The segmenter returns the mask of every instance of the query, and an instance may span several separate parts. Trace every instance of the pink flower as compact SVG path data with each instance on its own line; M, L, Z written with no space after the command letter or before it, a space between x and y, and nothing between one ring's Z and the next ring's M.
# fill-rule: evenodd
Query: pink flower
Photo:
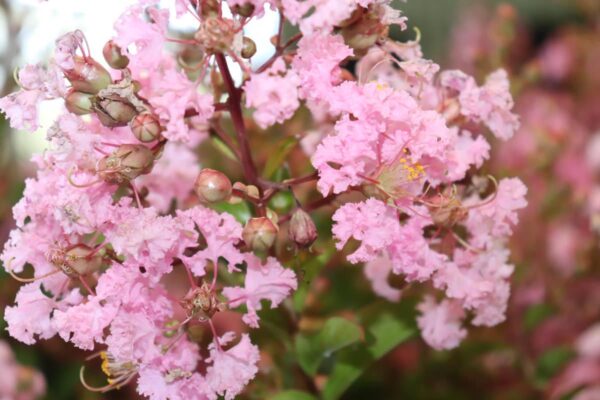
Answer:
M200 170L199 162L196 155L186 147L180 144L172 143L168 143L165 148L160 158L154 165L152 174L144 175L137 179L136 183L140 188L144 187L149 190L146 199L149 203L162 213L167 212L171 206L174 199L179 207L183 205L185 201L192 193L194 182Z
M112 304L102 305L98 298L90 298L87 302L70 308L65 311L57 310L54 312L53 321L57 331L62 338L66 341L71 341L75 346L84 350L94 350L94 342L99 343L103 343L104 330L112 321L117 314L119 308Z
M254 328L258 328L258 316L255 311L262 309L261 300L269 300L271 303L271 308L275 308L297 288L297 281L294 272L281 266L281 265L275 258L269 257L265 264L261 264L261 260L255 256L251 255L247 255L246 260L248 264L245 279L245 287L228 287L224 288L223 293L229 300L230 307L236 307L242 304L247 305L247 312L242 319L250 326Z
M6 342L0 340L0 370L3 372L0 375L0 399L7 400L34 400L44 395L46 390L46 383L44 377L40 372L28 367L19 364L9 346Z
M462 114L476 122L482 122L489 128L496 137L505 140L510 139L519 127L519 118L511 112L514 104L510 90L507 73L503 70L498 70L488 76L484 85L479 88L473 78L459 71L447 71L442 74L442 85L459 92L459 99Z
M390 246L399 234L400 228L397 213L393 208L387 206L382 202L372 198L360 203L349 203L339 208L332 217L335 223L332 232L338 242L336 246L340 251L350 238L360 241L361 245L355 252L348 256L348 260L353 263L370 261L381 255L383 250Z
M378 295L392 302L397 302L401 296L401 290L391 287L388 281L389 276L392 271L392 264L390 260L387 256L382 256L366 263L364 270L364 274L370 281L374 292Z
M491 202L482 206L474 208L470 211L465 225L473 236L472 245L480 247L489 246L497 238L503 238L509 236L512 232L512 226L518 223L518 217L517 210L524 208L528 204L525 198L527 191L525 185L517 178L503 179L499 183L495 197ZM474 204L482 200L477 199L470 202Z
M161 75L156 75L152 90L149 94L149 100L163 123L165 123L166 131L162 133L166 138L176 141L188 142L192 139L189 126L187 124L184 117L188 109L193 110L198 113L197 119L199 124L208 121L214 111L212 95L206 94L200 94L198 84L188 79L184 73L170 69Z
M216 266L220 257L225 258L228 262L228 268L229 272L240 271L236 265L244 262L244 255L235 247L242 239L242 226L229 214L220 214L212 210L199 206L193 208L182 212L178 212L177 220L191 236L195 238L200 234L199 240L207 242L206 248L199 251L191 257L181 256L182 261L190 268L195 275L200 277L206 274L205 267L211 262Z
M294 113L300 104L298 100L298 91L299 79L295 71L286 69L285 63L282 58L278 58L270 69L262 73L253 75L251 79L243 86L246 93L246 106L255 108L254 117L259 126L264 129L276 123L282 123L293 116Z
M258 348L251 343L248 334L243 334L239 343L225 351L217 348L213 342L209 347L210 357L207 361L213 363L207 368L206 377L206 382L210 389L207 397L211 400L215 400L220 396L224 396L225 400L232 400L242 391L245 386L256 374L258 370L256 365L259 360L259 353ZM222 347L232 341L235 336L232 332L229 332L217 339Z
M431 297L426 297L424 301L417 307L421 313L417 320L423 338L429 345L438 350L452 349L458 346L467 334L466 330L461 327L464 316L464 312L458 303L448 300L444 300L439 304Z

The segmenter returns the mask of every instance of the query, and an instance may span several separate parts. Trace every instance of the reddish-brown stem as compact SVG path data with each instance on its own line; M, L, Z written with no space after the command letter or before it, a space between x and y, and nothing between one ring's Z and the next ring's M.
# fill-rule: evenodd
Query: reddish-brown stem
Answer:
M267 180L263 179L259 179L261 185L265 187L272 188L280 190L285 190L292 186L318 180L318 172L316 171L308 175L296 178L287 179L282 182L274 182Z
M217 136L224 142L235 155L239 161L241 159L241 155L235 144L230 136L225 131L217 121L214 121L211 125L212 129Z
M254 197L249 196L247 193L239 189L234 188L233 190L232 188L232 194L237 197L244 199L256 205L258 205L260 201L260 200Z
M236 87L228 67L226 59L223 54L216 54L215 57L229 95L227 101L230 113L240 148L241 163L246 180L253 185L257 185L258 181L258 175L251 155L250 148L241 108L241 91Z
M303 207L304 211L309 212L313 211L321 207L331 204L337 197L337 195L333 194L313 202ZM291 214L286 214L279 219L279 223L287 222L291 218Z
M282 46L278 46L275 52L271 58L266 61L263 65L256 70L256 73L260 73L263 72L272 66L273 63L284 53L287 48L302 38L302 34L298 33L291 38Z

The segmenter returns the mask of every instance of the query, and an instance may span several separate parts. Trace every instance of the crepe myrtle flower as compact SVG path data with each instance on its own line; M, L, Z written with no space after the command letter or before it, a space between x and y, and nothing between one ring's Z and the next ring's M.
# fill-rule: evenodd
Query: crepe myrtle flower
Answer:
M27 180L22 200L13 208L16 224L1 256L6 270L24 285L4 314L9 334L27 344L57 336L90 353L79 377L86 388L100 393L134 384L139 394L152 399L234 399L257 376L261 351L245 330L260 328L262 307L279 308L299 286L297 274L286 266L291 244L299 259L320 255L328 234L316 227L329 226L337 249L350 263L365 263L365 275L376 293L390 301L399 301L403 293L386 280L396 274L408 285L424 285L427 291L416 319L424 340L437 350L455 347L468 336L466 321L475 326L493 326L504 320L513 268L506 243L526 202L527 189L518 178L483 178L478 174L490 154L489 134L507 141L518 127L507 72L498 69L482 83L459 71L445 71L423 56L418 39L397 43L388 36L390 25L406 28L406 18L386 0L317 0L297 1L245 0L172 1L172 9L142 0L127 8L115 23L115 37L108 38L102 52L108 68L94 58L81 31L67 33L59 38L49 62L22 67L15 75L20 90L0 99L0 107L15 129L38 130L38 106L46 100L64 99L65 109L48 131L49 149L33 159L37 175ZM265 148L255 149L254 131L268 129L290 141L300 118L311 118L311 127L310 145L284 154L282 175L268 162L261 172L256 161L271 152L269 141L260 139ZM260 66L249 64L258 44L243 35L247 23L261 16L266 5L281 12L281 27L271 40L276 52ZM197 23L193 30L177 36L168 10L175 9L175 17L192 16ZM86 381L86 371L98 362L108 381L95 387ZM215 166L197 150L201 143L214 144L223 156ZM297 201L293 208L274 206L278 196L288 194ZM220 325L220 316L240 312L240 323ZM194 340L192 325L211 336L208 343ZM297 34L285 38L284 21L297 27ZM241 68L241 81L233 79L231 65ZM251 215L231 212L241 202ZM33 269L33 278L22 277L25 267ZM77 281L85 290L70 286ZM326 206L333 214L320 213ZM350 59L357 67L347 68Z

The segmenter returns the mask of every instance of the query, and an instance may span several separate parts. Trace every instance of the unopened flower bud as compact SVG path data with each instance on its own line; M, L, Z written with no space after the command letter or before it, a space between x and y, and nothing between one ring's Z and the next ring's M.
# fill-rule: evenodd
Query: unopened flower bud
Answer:
M155 156L151 150L142 145L137 145L125 144L120 146L112 154L101 159L98 163L98 174L106 183L119 184L130 181L141 175L149 173L153 166Z
M312 245L317 238L318 235L316 227L310 215L302 209L298 208L294 212L290 220L288 231L289 237L294 243L300 247L308 247Z
M65 105L68 111L77 115L83 115L90 114L93 110L93 99L94 95L86 93L80 92L70 89L68 93L65 98Z
M255 8L254 4L248 2L242 5L236 5L232 7L232 12L243 17L247 18L253 15L254 14Z
M227 176L221 172L206 167L205 169L201 170L194 184L194 189L201 201L205 203L212 203L227 200L231 194L232 190L232 186L231 182Z
M74 68L70 70L64 71L65 76L69 81L75 91L94 94L107 87L112 83L112 79L109 73L104 67L94 60L90 58L74 57Z
M272 247L276 239L278 232L278 228L268 217L259 217L257 218L251 218L247 223L243 230L242 237L247 246L254 251L258 251L260 252L265 251Z
M257 49L256 45L254 41L248 37L243 36L243 43L241 52L241 56L246 59L248 59L255 55Z
M115 127L126 126L137 114L137 110L128 100L116 95L109 95L105 96L96 97L94 104L94 110L100 121L104 125L111 128Z
M160 135L163 129L158 118L155 114L148 112L143 112L134 117L130 125L132 131L135 137L142 142L146 143L154 141L160 138Z
M127 67L129 63L129 58L123 54L122 49L111 40L105 44L103 50L103 54L106 61L112 68L119 69L123 69Z
M353 49L359 54L364 52L375 44L381 37L386 35L388 30L387 26L381 22L379 15L371 12L362 12L357 15L354 14L349 25L345 26L341 29L341 33L347 45Z

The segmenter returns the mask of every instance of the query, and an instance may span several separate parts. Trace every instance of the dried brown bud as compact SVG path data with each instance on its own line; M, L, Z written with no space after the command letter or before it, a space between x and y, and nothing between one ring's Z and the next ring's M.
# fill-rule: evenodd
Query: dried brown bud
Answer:
M98 175L107 183L119 184L130 181L141 175L149 173L152 169L155 157L152 151L143 145L136 145L127 144L119 146L117 150L110 155L103 158L98 162Z
M68 111L77 115L84 115L92 113L93 103L93 99L94 95L86 93L76 91L71 88L65 98L65 105Z
M243 43L241 52L241 56L246 59L249 59L256 54L257 49L256 45L254 41L248 37L243 37Z
M65 249L54 249L47 255L48 261L61 270L69 277L78 277L82 275L86 275L97 271L101 268L103 261L102 255L94 249L84 244L78 244Z
M226 305L219 301L214 290L205 282L199 287L190 290L184 298L182 302L188 316L189 317L195 317L202 321L204 321L213 317L215 313L226 310Z
M207 203L212 203L227 200L231 194L232 190L232 186L231 182L227 176L221 172L208 168L206 168L201 170L194 184L194 190L202 202Z
M103 54L106 61L112 68L119 69L123 69L127 67L129 63L129 58L123 54L122 49L111 40L105 44L103 50Z
M195 39L206 52L211 53L225 52L232 48L236 32L235 22L230 19L226 19L216 16L212 17L206 18L195 35Z
M456 197L447 198L441 195L439 195L427 200L430 204L428 208L434 224L440 227L445 227L450 228L466 218L468 211L462 204L459 199L455 198Z
M137 111L134 105L124 98L115 94L112 95L101 96L97 96L94 102L94 111L103 125L111 128L116 127L125 126L137 115Z
M380 17L377 13L364 10L358 13L355 12L351 18L340 31L347 45L354 49L357 54L361 54L371 47L382 37L388 34L388 27L380 21Z
M310 215L302 209L299 208L294 211L290 220L288 231L289 237L294 243L300 247L308 247L312 245L317 238L318 235L316 227Z
M234 5L232 8L232 12L243 17L249 17L253 15L255 10L255 8L254 4L250 3L246 3L242 5Z
M148 112L144 112L139 114L131 121L130 126L135 137L142 142L146 143L154 141L160 138L163 129L160 124L159 119L155 114Z
M254 251L262 252L267 250L273 246L278 233L278 228L268 217L259 217L249 219L244 229L242 235L244 241L248 247Z
M112 79L108 71L96 61L90 58L85 58L76 56L78 57L74 57L74 68L64 72L65 76L69 81L75 91L94 94L107 87L112 83Z

